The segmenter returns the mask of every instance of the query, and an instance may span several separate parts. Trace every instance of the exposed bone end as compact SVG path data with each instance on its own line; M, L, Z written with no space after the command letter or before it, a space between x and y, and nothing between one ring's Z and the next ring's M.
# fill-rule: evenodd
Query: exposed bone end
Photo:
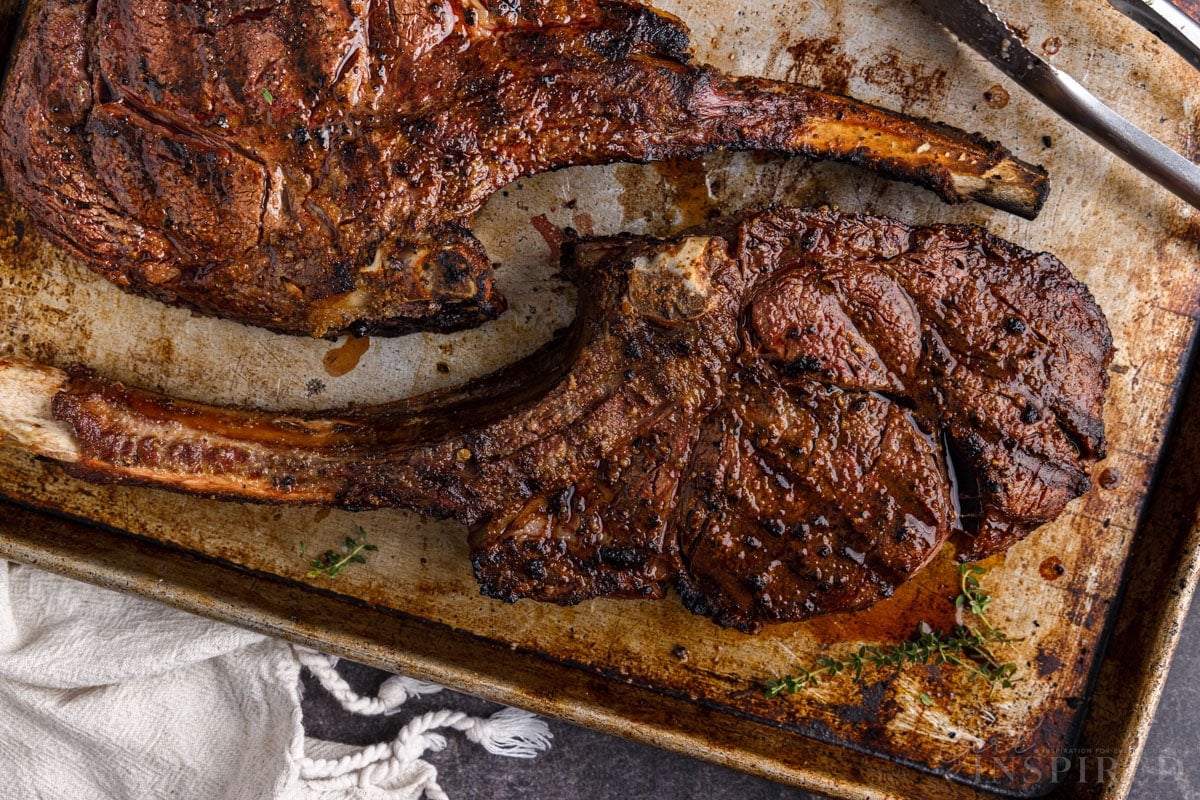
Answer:
M304 306L306 332L314 337L331 339L347 334L361 337L369 335L396 336L420 330L446 333L476 327L506 311L506 299L495 289L491 276L491 266L477 241L452 233L438 247L385 242L377 246L371 261L359 267L353 277L353 288L339 294L305 299L302 289L296 288L296 300ZM281 327L284 332L297 332Z
M964 196L1010 213L1029 219L1035 219L1041 209L1049 190L1048 175L1043 168L1010 157L1002 160L982 174L951 172L956 190Z
M1019 160L994 141L939 123L898 115L843 97L822 94L814 91L802 124L789 132L780 149L819 158L831 158L871 168L890 178L908 181L932 190L948 202L977 201L1029 219L1037 217L1049 188L1047 172L1041 167ZM761 143L764 147L773 145L768 135Z
M664 322L689 320L699 318L709 310L712 292L711 275L708 263L708 251L714 237L688 237L672 247L635 259L629 280L628 297L633 309L644 316Z
M66 373L59 369L17 359L0 359L0 442L11 443L40 455L66 462L80 461L80 453L70 426L54 418L51 407L53 397L65 388L69 379Z

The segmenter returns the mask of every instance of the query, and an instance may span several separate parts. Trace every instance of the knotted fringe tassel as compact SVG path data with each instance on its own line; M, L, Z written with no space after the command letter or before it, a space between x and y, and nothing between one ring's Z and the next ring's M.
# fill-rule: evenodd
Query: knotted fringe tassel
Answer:
M520 758L532 758L549 747L552 735L545 722L528 712L512 708L506 708L486 718L472 717L464 712L451 710L430 711L409 721L390 743L379 743L356 750L336 759L302 759L299 776L320 790L331 791L355 787L386 787L417 765L425 752L442 750L448 742L436 729L457 730L492 754ZM347 711L367 715L393 713L410 697L439 692L442 687L402 676L388 677L375 698L366 698L355 693L335 669L336 658L296 648L300 661ZM432 765L427 765L427 775L422 778L425 795L432 800L449 800L437 782Z
M368 716L393 714L411 697L438 693L443 689L439 685L399 675L394 675L385 680L374 698L363 697L354 692L349 685L335 669L338 658L312 651L295 648L301 664L308 669L344 709L352 713Z

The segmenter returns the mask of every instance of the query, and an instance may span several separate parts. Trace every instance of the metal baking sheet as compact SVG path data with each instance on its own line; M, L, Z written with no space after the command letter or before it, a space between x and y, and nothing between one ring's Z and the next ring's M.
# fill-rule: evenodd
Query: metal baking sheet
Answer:
M759 684L821 654L904 639L920 619L939 627L950 624L957 577L948 552L892 598L869 611L772 628L755 637L727 631L686 612L675 597L664 602L594 601L566 609L524 602L509 606L479 596L468 562L464 529L399 512L349 513L222 503L140 489L85 485L13 449L0 448L0 493L20 503L106 526L97 530L25 514L3 524L0 552L296 638L386 666L400 667L468 689L843 796L917 794L928 797L1039 793L1068 777L1079 734L1108 741L1117 734L1086 728L1088 700L1123 573L1146 502L1195 331L1200 275L1195 268L1200 219L1027 97L902 0L780 3L672 0L660 6L691 23L698 57L730 71L803 81L991 135L1052 172L1053 190L1040 219L1031 223L978 206L946 207L919 190L837 165L720 152L695 162L569 170L516 183L493 198L476 222L512 308L504 318L473 332L337 343L282 337L127 296L46 245L12 203L0 197L0 351L59 365L80 361L130 383L200 400L268 408L318 408L381 401L466 380L532 351L572 317L573 292L556 278L546 222L600 235L625 230L667 233L715 217L774 204L836 204L845 210L888 214L915 223L950 221L978 223L1030 249L1053 251L1090 286L1110 319L1117 346L1107 410L1111 457L1097 469L1097 486L1056 523L986 563L995 621L1020 638L1008 656L1021 666L1017 686L988 696L949 673L911 670L858 684L841 679L789 698L767 700ZM1155 39L1102 4L999 2L994 5L1046 56L1080 78L1139 125L1195 159L1200 146L1194 75ZM339 544L358 525L381 549L333 581L305 578L311 554ZM1164 625L1181 609L1195 577L1189 571L1176 598L1151 606L1145 618ZM1140 701L1156 697L1154 671L1135 683ZM1117 693L1104 707L1128 711L1128 693ZM1168 631L1145 652L1170 653ZM863 755L847 764L845 747ZM1190 527L1171 542L1190 541Z

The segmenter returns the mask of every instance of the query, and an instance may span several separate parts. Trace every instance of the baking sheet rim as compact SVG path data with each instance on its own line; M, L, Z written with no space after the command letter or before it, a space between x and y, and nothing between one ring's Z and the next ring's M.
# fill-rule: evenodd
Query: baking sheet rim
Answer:
M423 627L448 632L429 622L375 609L348 597L253 573L231 564L133 535L0 499L6 512L0 524L0 557L112 589L130 592L197 613L385 669L398 670L494 701L524 707L529 710L809 790L843 798L914 797L913 792L897 791L901 784L915 784L924 800L941 797L1000 797L881 757L854 752L856 762L841 775L810 762L846 748L642 688L627 685L562 664L556 667L631 696L648 695L667 705L684 705L699 713L723 715L732 725L722 729L700 725L687 732L663 719L659 725L632 719L602 702L581 703L568 692L551 697L528 683L521 685L495 667L499 647L468 633L453 631L457 644L490 656L477 664L453 663L438 655L374 641L364 633L348 634L302 621L268 597L298 594L326 609L356 607L392 621L387 629ZM1085 744L1094 751L1127 753L1113 766L1108 783L1088 786L1068 779L1051 796L1124 798L1130 788L1200 574L1200 559L1181 559L1170 583L1180 590L1166 594L1158 612L1165 623L1154 629L1137 661L1151 665L1134 682L1114 691L1101 680L1092 695L1114 697L1126 722L1119 730L1096 732L1083 720ZM771 757L736 743L757 733L775 739L786 756ZM1200 550L1200 523L1195 516L1183 540L1173 545L1186 551ZM1111 622L1115 626L1128 615L1137 615L1125 592ZM538 664L540 673L549 662L537 655L512 652L512 658ZM194 583L215 579L220 588L206 592ZM71 549L83 540L93 547L87 554ZM32 533L19 523L44 522ZM1108 648L1100 660L1101 666L1114 656ZM244 595L264 601L256 607ZM337 621L345 611L326 614Z

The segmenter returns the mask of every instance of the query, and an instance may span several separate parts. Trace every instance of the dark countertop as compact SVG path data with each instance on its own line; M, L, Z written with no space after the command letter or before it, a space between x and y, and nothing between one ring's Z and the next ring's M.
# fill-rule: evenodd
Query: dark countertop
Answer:
M701 797L711 800L805 800L816 795L551 719L554 741L551 750L532 760L498 758L454 735L445 751L425 755L439 769L439 781L452 800L483 798L579 798L583 800L690 800ZM1200 800L1200 608L1191 609L1130 796L1130 800ZM303 706L305 729L312 736L357 744L389 740L411 715L408 711L452 706L476 714L487 714L498 706L456 693L445 693L406 703L405 711L393 717L357 717L344 712L307 673ZM362 665L342 662L338 669L358 692L372 694L387 674Z

